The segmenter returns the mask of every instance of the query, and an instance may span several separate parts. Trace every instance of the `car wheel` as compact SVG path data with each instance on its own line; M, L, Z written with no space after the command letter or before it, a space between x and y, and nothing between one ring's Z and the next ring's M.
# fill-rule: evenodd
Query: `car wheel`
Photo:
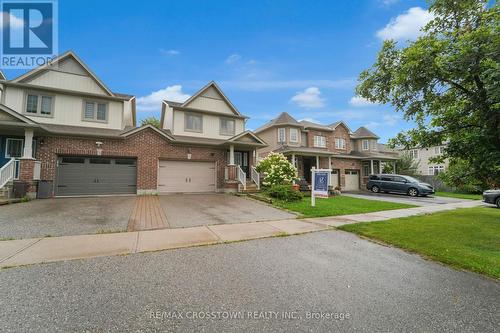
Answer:
M415 188L412 188L408 189L408 195L412 197L417 197L418 195L418 190Z
M371 191L374 193L378 193L380 192L380 188L376 185L374 185L371 187Z
M500 208L500 197L496 199L496 205L499 209Z

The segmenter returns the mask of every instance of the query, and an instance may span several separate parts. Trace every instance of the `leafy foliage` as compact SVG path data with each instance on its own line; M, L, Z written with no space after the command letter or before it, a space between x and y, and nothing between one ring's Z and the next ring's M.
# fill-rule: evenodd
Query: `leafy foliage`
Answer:
M151 125L159 129L161 128L160 120L152 116L141 120L141 126L150 125Z
M260 161L256 168L257 171L264 174L264 178L262 184L265 186L281 185L286 184L291 184L293 180L297 179L297 170L287 159L283 154L279 153L270 153L267 157Z
M473 193L480 193L482 189L482 185L480 181L475 177L475 172L471 168L469 164L461 160L453 160L449 165L446 172L439 173L437 177L447 184L452 184L456 187L458 192Z
M274 185L272 186L266 191L268 195L274 198L276 198L283 201L289 202L301 200L303 198L303 194L299 191L298 190L294 190L291 185L287 184L289 185Z
M413 176L418 174L419 162L413 159L409 152L404 152L400 157L400 159L396 161L396 171L398 174L407 175ZM393 164L389 163L384 165L383 172L386 173L393 173Z
M406 132L402 132L390 142L392 146L400 145L406 148L419 147L428 147L447 143L447 149L442 156L434 158L434 162L441 162L448 158L469 168L472 176L484 187L500 186L500 84L500 13L498 3L489 6L487 0L433 0L428 8L435 17L423 30L423 35L413 42L407 42L403 48L393 40L385 41L374 65L360 74L360 83L357 88L357 94L373 102L392 104L397 112L403 112L406 120L414 120L416 124L415 128ZM460 181L455 177L450 177L448 181Z

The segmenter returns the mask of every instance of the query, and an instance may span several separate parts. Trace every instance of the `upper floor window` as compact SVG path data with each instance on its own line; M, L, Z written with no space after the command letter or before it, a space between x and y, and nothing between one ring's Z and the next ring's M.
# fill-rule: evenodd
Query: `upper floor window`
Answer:
M343 138L335 138L335 148L338 149L346 149L346 140Z
M438 147L434 147L434 153L437 155L443 154L444 150L444 147L442 146L436 146Z
M297 128L290 128L290 142L297 143L298 143L298 138L299 132Z
M234 119L226 118L220 118L220 134L225 135L234 135L235 133L235 121Z
M51 117L53 112L53 104L54 98L53 96L28 93L26 97L26 106L25 113L32 115L41 116Z
M363 141L362 139L362 150L369 150L369 140L364 139Z
M314 136L314 143L313 141L314 147L326 148L326 137L322 136Z
M410 156L414 159L418 159L419 156L418 151L417 149L414 149L409 151Z
M186 113L185 116L185 129L186 131L197 132L202 132L203 130L203 120L202 115L198 114L190 113Z
M107 122L108 118L108 104L106 103L91 101L84 101L84 105L83 118L84 120L88 121Z
M281 143L285 143L286 139L286 132L285 128L278 128L278 142Z

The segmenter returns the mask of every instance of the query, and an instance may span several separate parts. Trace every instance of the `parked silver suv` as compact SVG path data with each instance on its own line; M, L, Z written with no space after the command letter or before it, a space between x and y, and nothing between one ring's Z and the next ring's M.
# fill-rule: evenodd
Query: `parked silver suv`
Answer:
M415 197L420 195L424 196L435 193L434 188L430 184L424 183L410 176L393 174L377 174L375 175L370 175L367 185L367 189L375 193L384 192L388 193L391 192L408 194L410 196Z

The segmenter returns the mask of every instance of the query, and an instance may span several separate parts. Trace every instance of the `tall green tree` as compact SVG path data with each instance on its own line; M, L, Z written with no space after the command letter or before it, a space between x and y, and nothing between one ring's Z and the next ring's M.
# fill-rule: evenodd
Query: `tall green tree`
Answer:
M418 174L419 162L412 157L408 152L403 152L400 156L399 160L396 161L396 172L399 174L413 176ZM386 173L394 173L393 167L393 163L388 163L384 165L383 172Z
M153 116L147 118L145 118L141 120L141 126L150 125L151 125L159 129L160 129L160 120Z
M500 186L500 17L500 11L497 3L490 4L485 0L435 0L430 2L429 10L433 15L434 19L424 27L421 37L414 41L407 41L403 45L391 40L385 41L374 65L360 74L360 83L356 90L357 94L373 102L390 103L397 112L403 112L405 120L413 120L416 124L414 129L400 133L390 141L392 146L399 145L408 148L448 144L443 156L435 158L435 162L440 162L447 158L468 168L471 175L484 186Z

